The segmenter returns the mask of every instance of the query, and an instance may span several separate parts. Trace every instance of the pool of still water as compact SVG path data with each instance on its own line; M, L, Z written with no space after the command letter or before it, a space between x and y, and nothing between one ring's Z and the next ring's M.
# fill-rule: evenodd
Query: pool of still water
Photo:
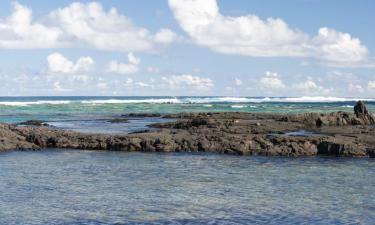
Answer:
M46 150L37 152L27 151L19 151L0 153L0 224L183 224L373 224L375 220L375 159L324 158L316 157L310 158L244 157L210 154L157 154L67 150Z

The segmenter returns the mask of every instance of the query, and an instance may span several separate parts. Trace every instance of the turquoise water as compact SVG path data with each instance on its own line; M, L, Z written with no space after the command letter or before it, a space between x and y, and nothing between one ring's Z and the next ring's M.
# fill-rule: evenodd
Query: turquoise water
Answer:
M287 158L241 157L204 154L154 154L65 150L21 151L0 153L0 224L268 224L372 224L375 219L375 161L370 159L316 158ZM130 113L218 112L225 111L289 113L311 112L352 111L356 99L324 98L242 98L216 97L19 97L9 98L1 97L0 102L0 122L16 123L32 119L39 119L59 128L85 132L124 133L145 129L147 124L155 122L163 122L163 118L129 118L129 123L110 123L109 119ZM375 111L375 100L367 99L367 105L370 111Z
M375 161L371 159L319 158L238 157L234 156L207 154L155 154L64 150L33 151L0 153L0 224L183 224L375 224Z
M86 120L97 120L129 113L167 113L190 112L217 112L228 111L251 112L293 113L310 112L353 111L353 107L357 99L349 98L315 97L285 98L276 97L272 98L228 97L172 97L169 96L165 97L0 97L0 122L7 122L14 123L32 119L36 119L49 121ZM375 111L375 99L367 99L367 104L370 110Z

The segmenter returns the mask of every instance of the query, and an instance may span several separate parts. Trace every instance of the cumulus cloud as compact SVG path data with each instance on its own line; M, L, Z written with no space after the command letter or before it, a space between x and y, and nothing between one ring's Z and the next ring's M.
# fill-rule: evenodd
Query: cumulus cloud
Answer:
M133 53L129 53L128 56L128 63L122 63L115 60L112 60L107 66L107 71L108 73L125 74L133 74L137 72L138 72L139 69L140 59L136 57Z
M311 79L307 79L306 81L301 82L291 86L297 91L297 92L309 95L316 95L316 94L320 95L324 95L329 94L330 91L322 86L318 85L316 82Z
M0 18L0 48L15 49L21 49L44 48L51 48L64 45L63 43L59 43L59 38L63 32L59 28L46 26L40 23L34 22L32 20L32 10L29 8L20 4L17 2L12 2L12 12L10 16L2 20Z
M237 78L235 78L235 82L234 80L236 86L241 86L243 84L242 80L241 80Z
M101 4L94 2L87 3L87 4L76 2L64 8L56 10L50 13L50 18L60 26L69 37L79 40L98 49L117 51L149 51L154 49L156 43L168 44L174 41L175 34L168 29L164 28L154 35L147 29L134 25L130 19L118 13L116 8L112 8L108 11L105 11Z
M323 59L332 62L341 63L345 64L346 63L364 62L363 61L367 60L368 55L368 51L366 47L362 45L358 38L353 38L350 34L346 33L339 32L332 29L326 28L321 28L318 33L318 35L314 38L313 43L316 43L316 46L318 46L318 55Z
M349 84L349 91L352 92L356 93L360 93L364 92L364 90L362 86L363 85L357 84Z
M76 63L74 63L67 58L61 54L57 52L51 54L47 57L48 71L51 73L82 73L90 71L94 66L94 60L90 57L82 57L78 59Z
M155 42L163 44L169 44L175 42L179 39L177 35L169 29L162 28L160 31L155 34L154 38Z
M32 10L25 6L15 1L11 15L3 20L0 19L0 48L19 49L29 49L83 46L102 50L127 52L130 51L157 51L162 46L168 45L177 40L177 35L172 31L166 28L161 29L155 33L150 32L148 29L135 25L129 18L119 13L116 8L112 8L106 11L100 3L94 2L85 3L75 2L65 7L52 11L43 22L34 22L32 16Z
M375 90L375 81L369 81L368 84L368 89Z
M191 38L196 43L221 53L242 55L260 57L278 57L282 56L293 57L307 57L325 61L327 65L340 66L359 66L368 63L368 51L366 47L362 45L359 39L351 36L350 34L336 31L336 30L324 27L319 30L317 35L313 37L296 29L290 28L286 22L279 18L270 18L263 20L255 15L249 15L238 17L231 17L222 15L219 8L216 0L169 0L169 5L177 21L182 28Z
M259 82L262 88L269 89L281 89L285 88L285 86L283 82L280 78L278 74L273 72L267 71L265 75L261 78Z
M190 75L186 74L187 75L173 75L169 77L162 77L162 80L167 83L169 87L173 89L186 88L190 88L198 90L208 90L215 86L214 85L213 81L209 78L202 77Z

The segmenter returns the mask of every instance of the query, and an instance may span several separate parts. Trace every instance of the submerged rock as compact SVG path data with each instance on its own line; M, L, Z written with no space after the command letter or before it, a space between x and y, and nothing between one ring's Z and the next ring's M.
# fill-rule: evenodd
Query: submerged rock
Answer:
M163 116L159 113L128 113L130 114L125 114L121 116L124 117L131 117L140 118L155 117L159 117Z
M115 119L110 119L109 122L112 123L129 123L129 120L125 118L113 118Z
M19 123L18 125L22 125L35 126L49 126L48 124L40 120L27 120L27 121Z

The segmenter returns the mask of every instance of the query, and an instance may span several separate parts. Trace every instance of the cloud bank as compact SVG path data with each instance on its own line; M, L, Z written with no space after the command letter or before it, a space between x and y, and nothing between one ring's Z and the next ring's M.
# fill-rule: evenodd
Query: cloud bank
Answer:
M12 12L10 16L0 21L0 48L11 49L31 49L50 48L73 47L87 47L102 50L126 52L131 51L140 51L149 52L156 51L160 48L174 42L178 39L176 34L172 31L166 28L161 28L158 32L154 33L145 28L137 26L128 18L118 12L116 8L112 8L106 11L100 3L94 2L85 3L75 2L63 8L51 11L42 22L33 20L32 9L17 2L12 3Z
M317 34L312 37L305 33L296 29L290 28L286 22L279 18L269 18L264 20L255 15L249 15L238 17L233 17L222 15L216 0L169 0L169 5L177 21L181 27L190 37L196 44L207 47L217 52L228 54L233 54L257 57L302 57L313 58L332 66L370 66L369 63L368 51L358 38L354 37L347 33L340 32L330 28L324 27L320 28Z

